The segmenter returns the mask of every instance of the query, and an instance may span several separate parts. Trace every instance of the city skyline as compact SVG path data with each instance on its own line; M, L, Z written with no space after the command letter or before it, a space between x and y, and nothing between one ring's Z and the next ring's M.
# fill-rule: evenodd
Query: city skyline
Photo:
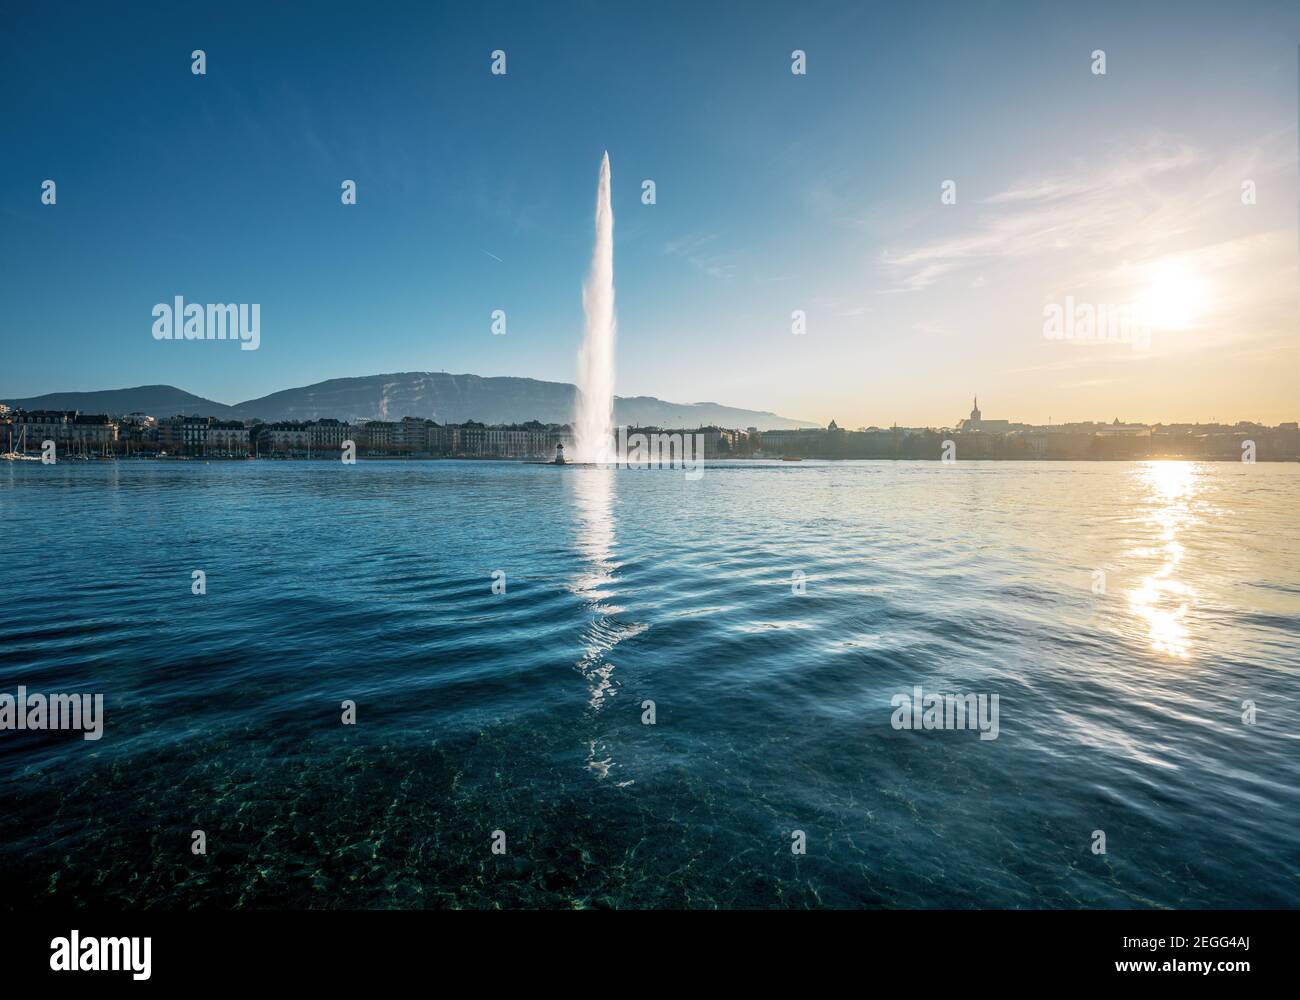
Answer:
M10 346L34 339L38 350L10 351L0 383L2 397L168 383L212 399L238 399L363 371L459 371L571 383L582 325L580 281L589 251L594 165L607 147L613 167L619 326L616 394L688 402L702 399L826 424L940 426L955 418L949 402L979 391L1003 413L1033 423L1114 418L1141 422L1290 421L1296 416L1296 50L1290 37L1300 15L1281 4L1247 16L1189 4L1178 20L1113 4L1078 13L1013 4L995 26L975 12L943 11L940 35L920 12L765 8L740 45L724 12L681 7L660 23L617 10L583 18L584 8L413 12L404 32L323 9L305 35L295 17L262 12L252 33L186 13L88 11L57 38L38 31L37 12L19 12L16 30L26 41L0 73L11 101L0 122L25 140L0 167L0 209L11 237L0 251L0 334ZM153 340L151 307L179 295L195 301L261 304L260 349ZM1051 338L1044 312L1068 307L1140 313L1147 339ZM642 43L616 60L605 57L634 26ZM340 183L357 182L357 204L340 204ZM43 180L57 181L57 204L41 204ZM508 73L492 75L490 53L507 53ZM206 52L206 74L192 75L190 53ZM495 310L509 317L504 337L491 332ZM806 74L791 73L793 51L806 53ZM655 181L655 204L643 204L643 181Z

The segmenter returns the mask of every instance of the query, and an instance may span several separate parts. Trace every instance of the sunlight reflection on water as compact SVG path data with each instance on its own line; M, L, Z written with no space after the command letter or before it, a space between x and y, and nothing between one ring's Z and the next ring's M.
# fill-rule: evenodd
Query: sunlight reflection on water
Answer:
M1194 532L1201 522L1194 508L1199 477L1195 464L1187 462L1168 461L1146 463L1135 469L1135 475L1149 494L1151 503L1147 519L1159 534L1163 563L1155 572L1143 579L1130 595L1130 608L1145 621L1152 649L1180 659L1188 659L1191 653L1191 635L1186 620L1189 606L1197 597L1195 590L1175 577L1185 552L1179 537Z

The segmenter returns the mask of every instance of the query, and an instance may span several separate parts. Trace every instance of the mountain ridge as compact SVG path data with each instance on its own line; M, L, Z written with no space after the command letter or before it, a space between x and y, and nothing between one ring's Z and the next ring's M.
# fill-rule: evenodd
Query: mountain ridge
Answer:
M577 391L573 384L509 376L484 376L438 372L403 372L337 378L283 390L235 404L219 403L167 384L84 392L60 392L3 400L7 405L28 409L59 409L120 414L140 411L157 417L197 415L246 420L311 420L330 417L351 421L376 419L399 420L406 415L450 424L473 420L491 424L538 420L549 423L566 423L572 418ZM812 422L785 417L771 412L725 406L711 402L680 404L649 396L615 397L615 422L620 424L682 427L712 425L782 429L820 426Z

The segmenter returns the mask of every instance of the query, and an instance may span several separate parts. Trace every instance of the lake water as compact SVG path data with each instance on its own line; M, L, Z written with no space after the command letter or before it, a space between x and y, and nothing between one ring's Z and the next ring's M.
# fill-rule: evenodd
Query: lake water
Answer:
M547 467L493 462L139 462L0 465L0 692L103 692L106 724L99 742L68 732L0 731L0 881L5 906L222 907L1217 907L1300 906L1300 596L1299 465L1174 463L717 463L696 482L675 471ZM914 690L999 695L998 732L894 729L892 699ZM191 853L193 830L206 832L207 854ZM356 725L341 724L343 701L356 702ZM192 571L206 574L206 595L191 594Z

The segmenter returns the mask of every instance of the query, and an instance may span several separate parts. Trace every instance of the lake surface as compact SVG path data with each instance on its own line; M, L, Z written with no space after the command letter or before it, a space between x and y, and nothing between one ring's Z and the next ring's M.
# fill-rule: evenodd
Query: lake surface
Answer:
M0 465L0 692L103 692L105 735L0 730L0 882L5 907L101 905L139 907L1292 907L1300 905L1300 465L1173 463L716 463L694 482L678 471L582 469L485 462L127 462ZM998 738L971 731L894 729L891 698L924 691L999 695ZM206 832L207 854L191 853L192 830ZM191 594L192 571L205 572L207 594ZM341 724L343 701L356 702L356 725Z

